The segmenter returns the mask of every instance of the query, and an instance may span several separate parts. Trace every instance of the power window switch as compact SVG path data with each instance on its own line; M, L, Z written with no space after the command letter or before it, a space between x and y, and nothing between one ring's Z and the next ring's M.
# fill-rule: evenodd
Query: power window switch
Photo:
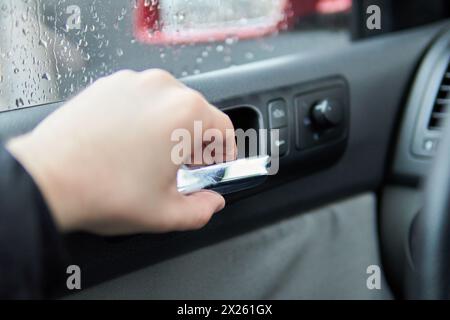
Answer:
M272 129L276 129L286 127L288 126L288 113L286 101L283 99L280 99L272 101L269 104L269 114L270 128Z
M281 157L287 154L289 150L289 131L287 127L284 128L274 129L273 129L271 134L272 138L271 149L272 155L277 155L277 154ZM273 130L278 130L278 138L277 136L273 134Z

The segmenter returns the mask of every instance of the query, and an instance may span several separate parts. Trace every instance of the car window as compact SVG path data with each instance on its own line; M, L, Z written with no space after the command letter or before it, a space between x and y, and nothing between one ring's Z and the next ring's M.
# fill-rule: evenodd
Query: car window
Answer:
M122 69L144 70L150 68L164 68L179 78L294 53L308 53L320 50L328 50L347 45L350 38L349 18L352 4L351 0L120 0L0 0L0 111L66 100L99 78Z

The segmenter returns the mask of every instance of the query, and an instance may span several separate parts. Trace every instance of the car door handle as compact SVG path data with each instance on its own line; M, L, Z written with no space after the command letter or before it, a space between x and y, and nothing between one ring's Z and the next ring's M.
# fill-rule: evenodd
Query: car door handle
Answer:
M178 171L177 180L178 191L183 194L191 194L203 190L212 190L224 195L256 187L264 182L269 174L270 156L262 156L258 157L248 158L214 165L197 168L191 168L184 166Z

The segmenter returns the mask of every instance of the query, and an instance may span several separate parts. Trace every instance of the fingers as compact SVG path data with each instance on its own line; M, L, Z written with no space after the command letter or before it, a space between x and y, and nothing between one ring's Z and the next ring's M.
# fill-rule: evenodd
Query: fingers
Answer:
M192 146L190 164L200 165L218 163L226 161L231 161L236 159L237 151L234 128L232 121L228 116L217 108L213 106L198 92L188 88L183 90L178 95L184 103L183 108L178 114L178 121L177 126L187 129L190 133L192 138Z
M173 96L178 100L182 102L182 105L177 107L184 109L183 112L179 112L182 116L182 120L188 122L187 127L193 135L195 130L194 125L194 121L201 121L202 127L202 138L206 137L203 134L206 131L211 130L211 134L204 140L198 141L193 144L193 151L197 151L202 152L205 147L214 141L215 145L221 147L222 153L213 155L215 162L231 161L236 159L237 154L237 150L234 132L234 127L232 122L228 116L217 108L209 104L202 94L194 90L187 87L166 71L158 69L152 69L138 73L145 85L159 86L164 89L172 88L174 92ZM131 71L123 71L123 74L129 76L134 73ZM203 162L197 164L205 164L205 158ZM211 164L209 160L206 164Z
M215 107L214 106L210 106L212 109L212 119L211 128L217 128L222 134L223 140L221 141L223 146L223 157L216 156L215 158L217 162L222 162L221 159L225 162L232 161L236 159L237 155L237 148L236 144L234 126L229 116L224 113Z
M203 165L207 165L235 160L237 155L237 150L233 125L229 117L217 108L209 104L203 95L196 91L187 87L166 71L158 69L152 69L141 72L136 72L129 70L124 70L106 78L124 81L128 83L132 83L137 92L149 95L148 101L155 101L155 91L159 97L164 97L165 101L170 101L169 106L164 111L173 118L167 123L172 123L172 126L168 125L169 130L183 129L187 129L190 132L192 140L191 149L186 154L186 164ZM153 111L149 113L152 117L149 117L149 121L153 122ZM154 103L148 105L154 107ZM200 130L197 126L201 126Z
M171 211L172 213L169 218L174 229L178 231L196 230L204 227L211 219L214 214L222 210L225 206L225 199L217 193L210 191L202 191L186 196L180 194Z

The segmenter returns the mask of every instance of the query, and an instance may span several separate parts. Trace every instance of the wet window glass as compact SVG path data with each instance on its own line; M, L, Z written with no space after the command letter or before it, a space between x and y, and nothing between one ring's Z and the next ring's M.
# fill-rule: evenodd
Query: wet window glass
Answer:
M69 98L99 78L122 69L144 70L150 68L164 68L179 78L294 53L310 54L316 50L327 50L349 44L349 20L352 4L350 0L122 0L0 0L0 111L61 101Z

